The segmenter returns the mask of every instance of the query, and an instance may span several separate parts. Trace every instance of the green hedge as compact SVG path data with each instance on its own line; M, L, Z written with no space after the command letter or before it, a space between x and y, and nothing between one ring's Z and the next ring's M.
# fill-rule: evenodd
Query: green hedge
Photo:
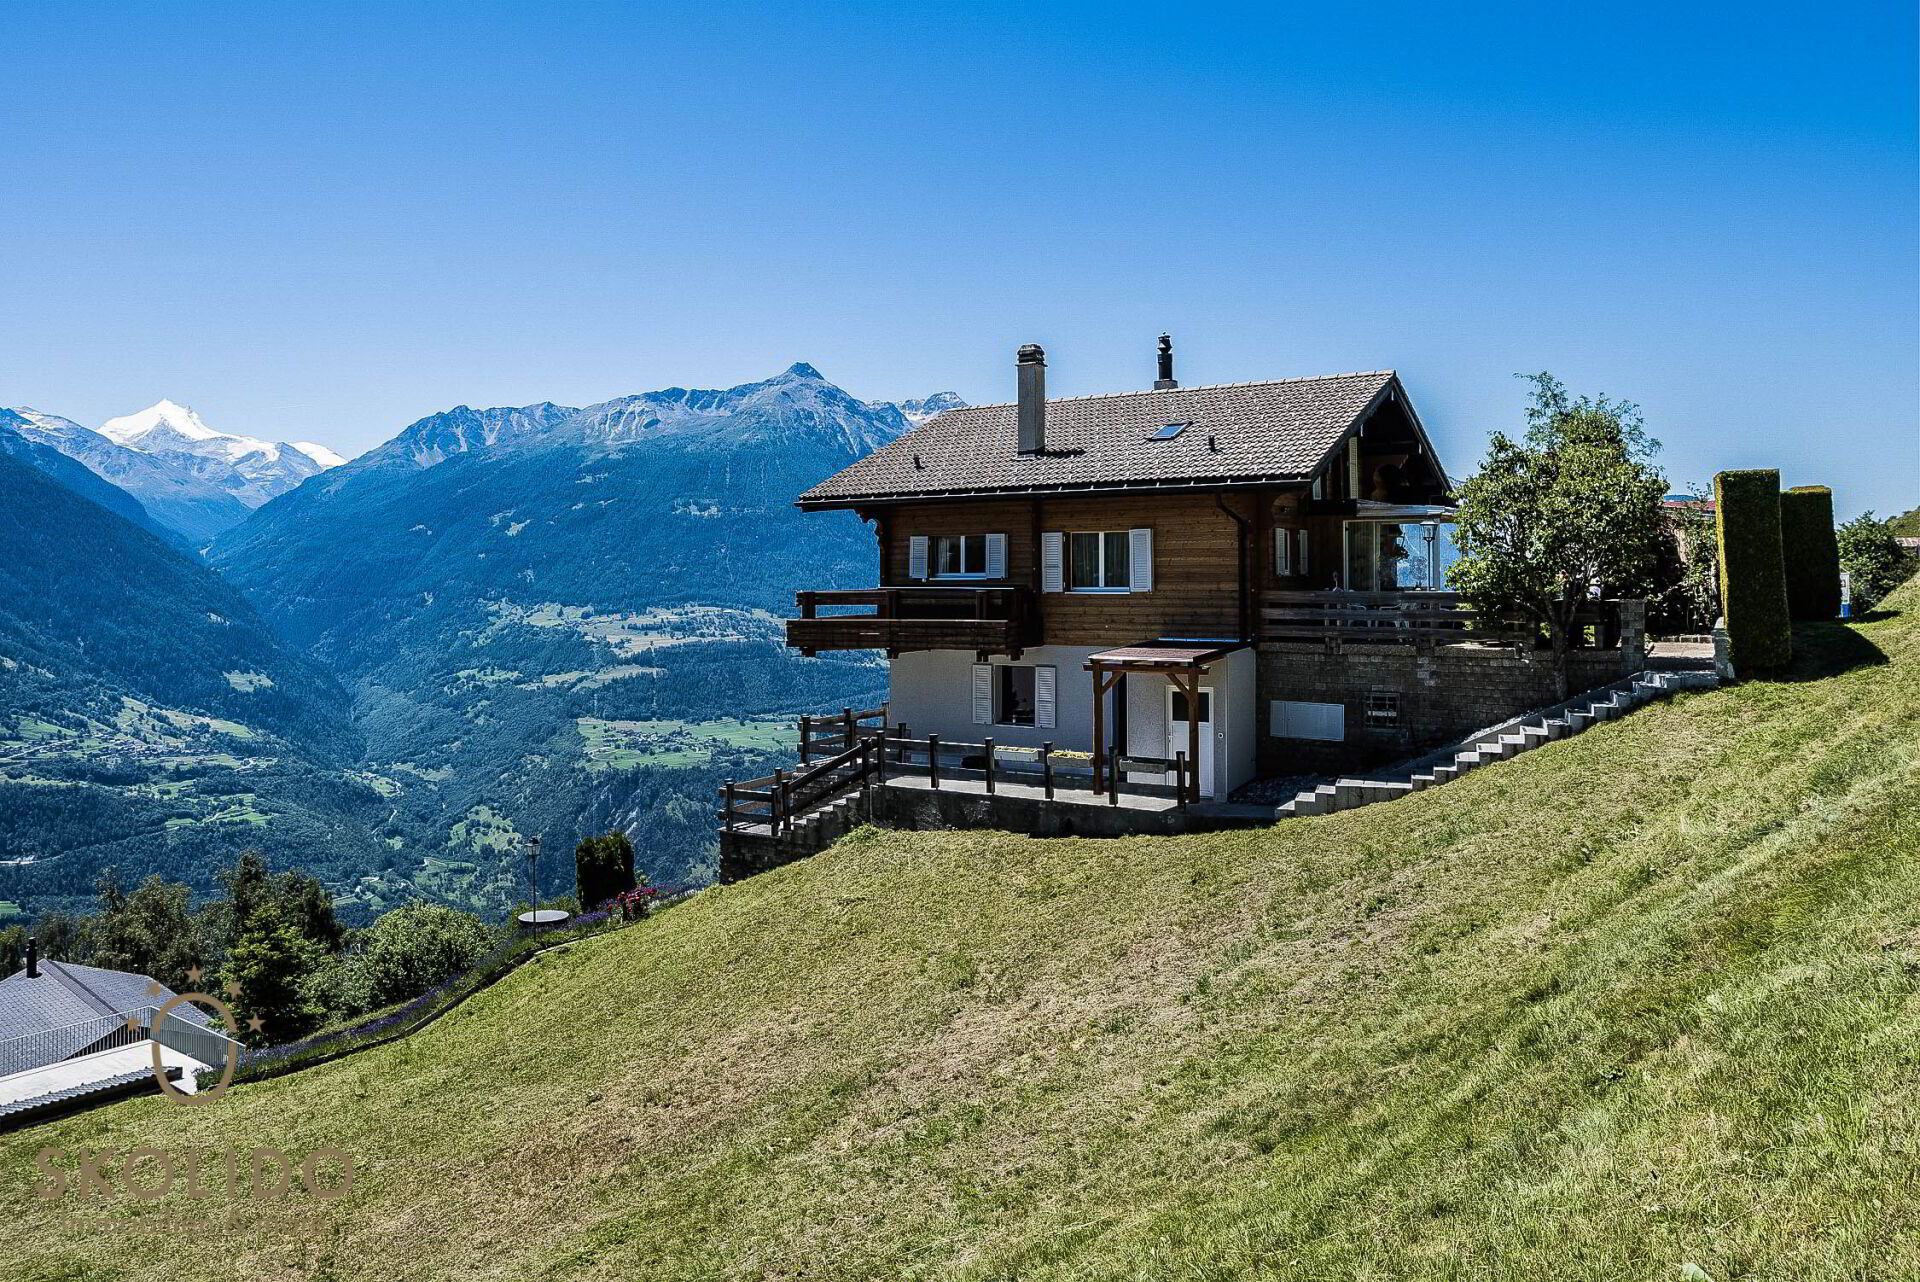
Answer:
M1840 570L1831 490L1823 486L1806 486L1789 489L1780 494L1780 517L1784 573L1791 617L1796 620L1830 620L1838 616L1840 604Z
M1792 645L1781 536L1781 507L1778 470L1725 471L1714 476L1714 486L1722 604L1735 674L1745 677L1781 670L1790 662Z

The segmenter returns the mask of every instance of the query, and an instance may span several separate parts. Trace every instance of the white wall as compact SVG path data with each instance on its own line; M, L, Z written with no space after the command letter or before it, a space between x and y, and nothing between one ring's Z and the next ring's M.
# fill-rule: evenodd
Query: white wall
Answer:
M1092 745L1092 675L1085 670L1086 659L1101 648L1045 646L1024 651L1019 664L1050 664L1056 668L1056 723L1053 729L977 724L972 721L972 652L949 650L911 652L891 661L889 721L907 726L914 738L937 732L945 740L976 743L990 735L997 743L1036 747L1049 740L1059 749L1090 752ZM1254 774L1257 721L1256 655L1250 648L1236 651L1212 664L1204 683L1214 688L1214 798L1223 800ZM1132 674L1126 680L1128 753L1156 757L1167 756L1167 679L1158 675ZM996 656L994 664L1009 662Z
M1035 747L1049 741L1062 750L1090 751L1092 746L1092 675L1085 670L1086 659L1100 648L1045 646L1024 650L1018 665L1050 665L1056 668L1056 711L1054 728L975 724L972 718L972 671L976 659L971 651L944 650L908 652L893 660L890 667L889 723L906 725L913 737L924 738L930 731L950 740L976 743L991 735L997 743ZM991 662L997 666L1010 661L996 656Z

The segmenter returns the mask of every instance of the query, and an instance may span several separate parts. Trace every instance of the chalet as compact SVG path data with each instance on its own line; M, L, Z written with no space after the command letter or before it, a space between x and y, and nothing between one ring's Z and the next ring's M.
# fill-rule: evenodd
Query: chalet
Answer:
M1324 773L1402 757L1554 699L1550 667L1514 621L1478 618L1444 583L1453 556L1449 477L1404 386L1392 370L1182 388L1174 377L1171 342L1162 335L1151 389L1049 400L1043 349L1029 344L1016 354L1014 401L947 411L798 496L803 510L852 510L872 525L878 543L875 588L800 591L786 641L805 654L878 649L890 657L889 698L868 732L965 745L990 777L1000 754L1041 749L1090 757L1089 794L1111 793L1117 785L1169 788L1181 803L1220 805L1256 778ZM1639 615L1596 602L1590 648L1576 654L1576 680L1596 686L1638 669ZM840 733L849 748L860 732L850 723Z

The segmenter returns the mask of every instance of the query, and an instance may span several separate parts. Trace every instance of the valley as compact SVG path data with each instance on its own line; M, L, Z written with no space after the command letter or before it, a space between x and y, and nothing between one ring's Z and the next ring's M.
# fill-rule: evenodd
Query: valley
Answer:
M162 698L107 672L101 697L39 707L0 684L0 784L20 816L0 867L0 894L36 912L84 907L97 871L112 863L128 878L160 870L205 890L206 871L243 844L326 878L343 918L359 921L421 895L495 915L526 894L524 840L538 834L553 852L608 826L628 829L656 881L698 885L714 873L711 797L722 778L760 774L792 758L797 715L880 699L886 671L871 655L802 659L783 646L782 622L797 586L871 581L870 538L854 518L805 520L791 508L792 495L958 398L892 403L858 401L802 363L771 379L713 392L672 388L578 409L549 405L433 414L351 463L322 450L223 436L171 401L96 431L29 410L9 429L46 478L76 461L117 468L158 494L153 476L171 467L178 494L204 494L213 466L244 462L251 473L223 485L224 501L258 505L213 534L202 569L189 545L206 534L206 515L160 531L186 573L236 588L246 604L201 612L215 632L246 611L288 658L325 674L323 735L262 723L254 707L283 702L299 688L267 661L177 655L170 671L194 671L192 697ZM70 687L72 651L37 667L27 651L0 650L24 674ZM542 894L565 893L572 870L566 857L542 861ZM115 610L132 617L173 607L129 586ZM48 597L57 576L35 581L29 599Z

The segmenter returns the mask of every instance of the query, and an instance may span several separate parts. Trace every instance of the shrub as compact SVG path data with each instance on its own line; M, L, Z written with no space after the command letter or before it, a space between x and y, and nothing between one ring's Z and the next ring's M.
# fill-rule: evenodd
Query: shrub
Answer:
M1898 543L1892 522L1877 519L1870 511L1838 528L1836 538L1840 565L1848 572L1852 611L1856 616L1869 610L1915 571L1915 558Z
M583 910L592 910L636 886L633 844L624 832L615 831L584 839L575 847L577 898Z
M1779 481L1777 469L1726 471L1715 476L1715 498L1722 604L1735 672L1742 676L1779 671L1788 664L1792 654L1791 627L1782 557Z
M497 942L493 932L472 915L441 905L416 904L388 911L356 937L354 950L339 977L340 1006L354 1010L373 1010L411 999L475 965Z
M1840 604L1840 561L1834 523L1831 490L1821 485L1791 488L1780 495L1780 517L1784 573L1791 617L1796 620L1829 620L1838 616Z

